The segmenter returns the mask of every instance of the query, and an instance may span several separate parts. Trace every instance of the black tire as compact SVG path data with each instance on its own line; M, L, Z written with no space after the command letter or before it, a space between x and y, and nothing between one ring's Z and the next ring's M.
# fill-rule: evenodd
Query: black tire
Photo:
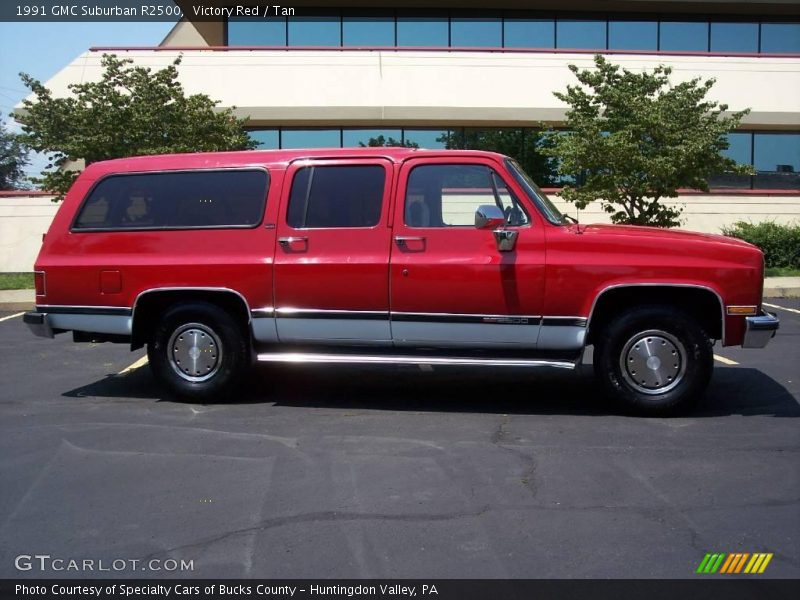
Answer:
M594 349L594 370L596 378L611 397L636 414L648 416L666 416L685 412L696 404L708 385L713 369L712 342L701 326L687 313L670 306L653 305L635 308L618 315L599 332Z
M157 380L176 396L185 400L204 403L226 401L232 399L245 379L251 363L248 336L230 313L213 304L205 302L180 303L168 309L159 322L147 347L148 357L153 372Z

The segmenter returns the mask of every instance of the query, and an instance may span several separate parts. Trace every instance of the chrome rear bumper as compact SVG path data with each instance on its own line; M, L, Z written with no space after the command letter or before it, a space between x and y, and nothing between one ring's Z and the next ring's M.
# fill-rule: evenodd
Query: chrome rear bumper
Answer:
M744 348L764 348L773 336L774 337L779 327L780 322L775 314L762 311L762 315L746 317L746 330L742 346Z

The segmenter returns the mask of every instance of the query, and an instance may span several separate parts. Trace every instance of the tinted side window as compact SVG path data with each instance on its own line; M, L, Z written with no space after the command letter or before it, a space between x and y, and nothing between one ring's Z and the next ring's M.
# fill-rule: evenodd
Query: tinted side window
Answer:
M482 205L496 205L503 210L508 224L512 226L526 225L530 222L527 214L500 177L491 168L481 165L423 165L414 168L409 175L406 193L405 210L405 224L411 227L431 227L474 226L475 211Z
M267 192L268 177L264 171L210 171L117 175L103 179L96 185L82 207L73 227L77 230L175 229L192 228L254 227L261 221Z
M380 220L385 181L385 169L378 165L362 165L360 166L325 166L305 167L298 170L293 179L287 214L287 224L294 228L374 227Z

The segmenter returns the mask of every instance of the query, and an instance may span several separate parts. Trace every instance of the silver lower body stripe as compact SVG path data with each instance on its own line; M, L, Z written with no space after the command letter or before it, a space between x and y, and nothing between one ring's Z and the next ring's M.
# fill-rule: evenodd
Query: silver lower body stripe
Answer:
M323 363L393 364L414 365L487 366L527 367L547 367L574 370L576 365L572 362L561 360L510 358L488 358L394 355L367 355L305 352L270 352L257 355L258 362L273 362L302 364Z
M131 335L132 329L132 316L128 315L80 314L50 313L48 315L50 324L53 329L69 330L120 335Z

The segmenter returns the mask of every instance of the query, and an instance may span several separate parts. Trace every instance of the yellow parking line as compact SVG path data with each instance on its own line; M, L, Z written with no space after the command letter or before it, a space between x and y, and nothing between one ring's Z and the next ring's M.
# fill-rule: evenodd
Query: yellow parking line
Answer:
M762 303L764 307L765 306L782 310L795 313L800 315L800 310L792 308L766 303Z
M23 315L24 313L25 312L21 312L0 318L0 322L12 319Z
M733 360L714 354L714 359L724 364L729 365L738 365L739 363Z
M119 376L125 375L147 364L148 360L147 356L145 355L129 366L124 369L118 373L118 377Z

